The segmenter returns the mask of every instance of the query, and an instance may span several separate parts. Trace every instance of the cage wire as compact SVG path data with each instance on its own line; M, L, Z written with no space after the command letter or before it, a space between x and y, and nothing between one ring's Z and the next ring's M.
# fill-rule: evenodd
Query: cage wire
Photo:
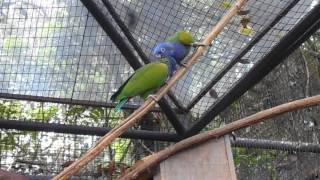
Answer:
M234 159L239 179L316 179L319 175L320 159L318 153L305 152L303 149L299 148L305 144L309 146L313 144L315 149L319 149L319 140L320 136L319 125L320 110L319 106L315 106L282 115L271 120L234 132L235 138L234 145L237 146L237 139L248 138L262 143L266 149L253 149L251 143L245 141L239 148L233 148ZM261 81L230 106L217 117L215 119L208 128L216 127L250 115L265 109L273 107L294 100L319 94L320 64L319 55L315 56L311 53L319 50L319 32L313 36ZM288 148L283 144L290 143L292 148ZM271 139L275 143L270 143ZM272 150L275 146L277 150Z
M141 98L133 99L121 114L114 113L111 108L115 105L109 100L112 93L132 74L133 70L117 47L79 0L48 1L2 0L0 9L0 94L2 98L0 104L0 119L5 120L30 122L53 123L64 125L81 125L91 127L114 127L118 121L129 114L142 103ZM172 90L173 94L185 108L190 109L188 113L177 115L187 125L198 120L200 116L220 98L230 90L234 84L250 70L319 2L315 0L296 1L292 0L248 1L242 10L232 20L215 40L207 52L177 84ZM119 19L125 23L133 37L149 59L154 60L151 51L157 42L161 41L178 30L186 29L193 34L198 42L202 39L235 1L222 0L180 1L169 0L141 1L134 0L128 1L110 1ZM319 33L317 33L262 81L224 111L219 114L205 130L213 128L270 107L299 98L319 94L319 56L315 56L319 50ZM1 129L0 148L0 168L21 174L40 176L50 176L62 170L63 165L79 157L97 140L97 136L67 134L48 132L9 130ZM233 150L238 179L290 179L300 179L311 177L319 171L319 158L316 153L309 153L284 149L277 150L253 149L248 143L242 147L235 147ZM262 140L273 140L277 142L290 142L294 145L304 143L318 144L319 134L318 124L320 113L318 106L283 115L270 121L235 132L236 141L232 145L237 146L237 138L249 138L258 142ZM134 162L151 153L162 149L172 143L144 140L118 139L76 176L82 179L104 178L111 175L116 177ZM173 129L159 109L155 109L132 129L166 132L173 132ZM128 39L112 16L104 7L106 17L110 20L127 43ZM230 67L229 71L215 83L210 82L226 67ZM12 100L7 98L43 101L39 102ZM101 10L105 5L102 1L93 0L101 5ZM210 85L209 92L204 91L204 87ZM174 103L170 101L171 107L175 108ZM198 96L203 90L205 95ZM102 105L107 107L89 106ZM53 101L59 104L47 103ZM251 42L252 48L247 47ZM238 54L245 51L244 55Z
M60 171L71 162L78 158L88 150L98 140L99 136L88 135L62 134L53 132L9 130L1 129L0 136L0 168L12 172L24 175L28 175L29 177L38 176L45 178L49 178ZM80 125L90 127L114 127L126 114L119 115L109 108L95 107L87 107L75 105L67 105L51 103L43 103L28 101L12 100L2 99L0 109L0 119L9 119L13 121L36 122L66 125ZM169 145L171 143L144 140L119 138L104 150L98 157L75 176L81 179L101 179L119 176L122 173L136 161ZM170 128L168 122L161 113L150 113L143 117L142 121L132 128L153 131L166 131ZM129 114L132 112L125 112Z

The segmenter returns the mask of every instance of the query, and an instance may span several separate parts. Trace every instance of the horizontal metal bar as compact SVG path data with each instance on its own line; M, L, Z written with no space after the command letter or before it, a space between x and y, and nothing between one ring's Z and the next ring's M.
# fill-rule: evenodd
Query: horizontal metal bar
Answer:
M270 29L280 21L299 1L300 0L293 0L289 2L288 2L284 9L268 24L262 29L264 30L259 31L252 39L239 53L235 55L229 63L220 71L218 73L199 93L196 97L194 97L190 103L188 105L186 109L189 110L197 103L201 100L201 99L215 84L219 82L224 75L231 69L233 68L235 64L239 62L239 61L247 52L251 50L251 49L264 35L268 33Z
M87 100L79 100L67 98L58 98L50 97L38 96L26 95L16 94L4 93L0 93L0 98L11 99L24 100L28 101L43 102L47 102L63 104L78 105L87 106L100 107L113 108L117 105L116 103L100 102L93 101ZM136 109L140 107L140 105L129 105L127 104L123 106L123 109ZM162 110L161 109L156 107L151 110L151 111L155 112L159 112Z
M264 149L277 150L295 152L293 151L299 152L303 152L320 153L320 145L318 144L301 142L287 141L279 141L263 139L257 139L239 138L235 138L237 139L230 138L232 146L234 147L253 148Z
M112 128L98 127L91 127L80 125L70 125L54 123L36 122L25 121L19 120L3 120L3 118L0 122L0 129L13 129L31 131L55 132L58 133L77 134L80 135L91 135L102 136L109 132ZM178 141L179 137L177 134L169 133L158 132L143 130L130 130L126 132L121 136L122 138L139 139L149 140L156 141Z
M320 4L318 4L289 32L286 34L278 44L274 46L272 50L265 56L243 77L232 87L232 89L221 98L206 111L197 122L194 123L190 129L186 131L185 137L187 137L198 133L208 124L221 112L237 99L250 88L257 83L276 67L279 64L291 53L308 38L317 30L319 29L320 23Z
M79 125L70 125L54 123L36 122L25 121L17 120L5 120L1 119L0 122L0 129L14 129L19 130L34 131L51 132L71 134L82 135L90 135L103 136L111 130L110 128L98 127L91 127ZM251 148L270 149L288 151L311 152L316 153L320 153L320 145L318 144L306 143L300 142L280 141L276 141L264 139L258 139L238 138L234 139L230 137L232 146L237 147ZM126 132L121 136L122 138L139 139L147 140L160 141L176 142L180 140L180 138L177 134L169 133L156 132L144 130L131 130Z

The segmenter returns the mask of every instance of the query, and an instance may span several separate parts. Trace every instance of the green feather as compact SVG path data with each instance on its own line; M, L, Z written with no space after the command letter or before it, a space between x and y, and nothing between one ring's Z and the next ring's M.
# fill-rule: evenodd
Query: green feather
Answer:
M190 35L192 34L186 31L179 31L177 32L173 35L167 38L166 41L172 42L176 42L180 43L184 45L192 45L190 44L194 43L194 39L192 35Z
M123 106L128 100L128 98L120 100L116 107L115 108L115 112L119 112L118 113L122 110L121 109Z
M111 96L111 100L114 101L119 101L119 104L117 106L116 111L120 111L120 108L125 104L124 100L126 101L131 98L137 96L147 97L149 94L164 84L168 77L168 73L169 71L167 63L168 63L168 60L164 58L156 62L150 63L138 69L117 91Z
M121 92L124 87L132 77L134 74L130 76L118 89L111 97L110 100L115 101L116 101L117 98Z

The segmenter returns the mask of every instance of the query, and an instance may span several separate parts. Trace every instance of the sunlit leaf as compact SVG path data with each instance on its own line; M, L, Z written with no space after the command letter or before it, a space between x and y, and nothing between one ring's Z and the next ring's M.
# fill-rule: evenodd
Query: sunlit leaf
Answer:
M247 28L241 27L239 31L239 32L244 35L247 36L253 35L251 34L254 32L252 28L249 26L245 27Z
M222 1L219 6L222 8L227 9L231 8L232 7L232 3L228 1Z

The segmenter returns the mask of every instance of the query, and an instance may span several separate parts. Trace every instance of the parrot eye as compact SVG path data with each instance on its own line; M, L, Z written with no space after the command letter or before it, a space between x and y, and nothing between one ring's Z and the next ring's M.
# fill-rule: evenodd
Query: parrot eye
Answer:
M160 50L163 54L166 50L165 48L161 48Z
M158 58L161 58L161 54L156 54L154 55Z

